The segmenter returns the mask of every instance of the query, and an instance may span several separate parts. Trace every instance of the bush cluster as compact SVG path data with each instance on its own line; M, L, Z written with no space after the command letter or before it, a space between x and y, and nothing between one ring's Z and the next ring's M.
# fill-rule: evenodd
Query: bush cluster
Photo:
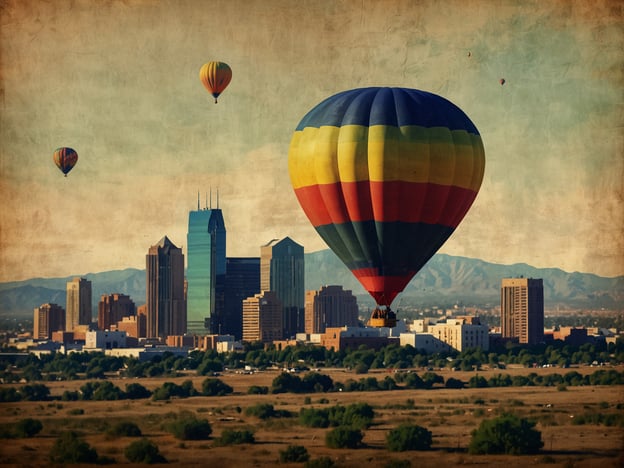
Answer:
M180 440L208 440L212 432L212 428L208 420L204 419L199 419L191 413L184 412L179 414L173 421L165 424L165 429Z
M255 440L253 432L248 430L234 430L226 429L222 431L221 436L215 439L214 446L224 446L240 444L253 444Z

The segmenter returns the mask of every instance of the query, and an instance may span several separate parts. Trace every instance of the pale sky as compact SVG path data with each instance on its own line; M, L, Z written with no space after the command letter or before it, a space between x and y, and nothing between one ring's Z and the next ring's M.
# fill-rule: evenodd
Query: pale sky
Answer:
M227 227L227 256L259 256L260 246L273 238L289 236L310 252L327 248L301 210L291 188L286 166L291 135L302 117L320 101L343 90L369 86L397 86L422 89L444 96L462 108L478 128L485 144L486 170L480 193L468 215L440 252L507 264L518 262L609 276L624 275L624 52L623 2L619 1L444 1L231 0L219 1L181 0L70 1L0 0L1 117L0 122L0 281L74 275L131 267L144 268L147 249L165 235L185 251L188 214L212 187L212 205L216 208L216 189ZM213 60L225 61L233 69L233 79L216 106L197 78L201 64ZM66 179L52 162L53 151L59 146L71 146L79 153L79 162Z

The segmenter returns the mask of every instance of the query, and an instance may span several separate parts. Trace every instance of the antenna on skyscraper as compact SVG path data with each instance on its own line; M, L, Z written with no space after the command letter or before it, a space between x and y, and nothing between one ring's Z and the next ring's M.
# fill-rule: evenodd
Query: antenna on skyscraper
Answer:
M217 187L217 209L219 209L219 191Z
M212 189L210 185L210 204L209 206L211 210L212 208Z
M199 212L200 208L200 193L198 189L197 200L197 209Z

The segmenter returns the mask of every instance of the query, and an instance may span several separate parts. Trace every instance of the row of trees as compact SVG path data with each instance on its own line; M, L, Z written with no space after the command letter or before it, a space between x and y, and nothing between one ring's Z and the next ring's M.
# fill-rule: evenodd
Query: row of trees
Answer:
M310 393L372 391L382 391L408 389L430 389L436 386L450 388L474 388L520 386L556 386L562 389L568 386L593 385L624 385L624 373L613 370L598 369L591 374L583 375L576 371L570 371L562 375L555 373L544 375L533 373L521 375L498 374L487 379L479 374L474 375L466 382L451 376L445 380L441 375L428 371L419 376L416 372L394 373L394 377L387 375L381 380L371 376L336 383L330 376L319 372L308 372L302 377L292 373L283 372L274 378L270 387L252 386L248 388L248 394ZM124 391L107 380L89 381L82 385L79 390L73 391L66 390L59 398L64 401L141 399L166 400L173 398L187 398L197 396L224 396L233 392L232 387L215 377L209 377L202 382L200 391L196 389L190 379L180 384L173 382L166 382L152 392L136 382L126 384ZM19 387L0 387L0 402L31 401L43 401L51 399L49 388L40 382Z
M457 352L428 354L409 345L403 346L391 344L378 351L364 347L335 351L312 345L289 346L281 350L272 348L264 349L263 343L247 344L244 352L218 353L214 351L194 351L185 356L178 356L168 352L149 361L140 361L134 358L106 356L102 353L54 353L37 357L32 354L15 362L12 356L0 355L0 379L4 382L23 380L30 382L45 380L60 380L104 378L112 373L132 378L166 376L176 376L185 371L193 370L199 375L211 375L228 369L238 369L248 366L263 369L274 366L287 367L304 364L311 367L343 367L365 372L370 369L447 368L466 370L478 370L485 365L502 368L509 364L521 364L528 367L550 365L562 367L579 364L600 363L618 364L624 362L624 342L618 339L617 343L584 344L576 347L557 342L549 345L528 346L510 345L504 348L486 352L478 348Z

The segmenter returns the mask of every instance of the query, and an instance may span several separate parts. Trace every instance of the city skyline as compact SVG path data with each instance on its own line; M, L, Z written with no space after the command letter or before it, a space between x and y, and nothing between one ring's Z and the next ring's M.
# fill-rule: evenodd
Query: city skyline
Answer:
M186 237L188 211L196 205L197 192L219 194L230 236L226 257L256 257L259 246L273 238L291 237L311 252L327 248L299 208L288 178L287 156L291 135L302 116L320 101L342 90L368 86L402 86L426 90L447 98L462 108L480 130L485 146L485 178L474 206L440 252L503 264L521 263L613 277L624 274L624 218L621 145L622 113L622 11L607 0L592 3L555 1L521 4L475 0L462 4L426 1L416 4L395 0L371 3L322 1L302 6L283 0L214 2L210 7L187 0L175 3L58 1L52 5L34 0L4 4L0 46L3 59L0 154L0 192L8 201L0 212L0 282L143 267L145 248L165 234L179 245ZM202 63L219 59L231 65L234 77L215 105L197 77ZM80 160L66 179L52 163L52 152L61 145L76 149Z

